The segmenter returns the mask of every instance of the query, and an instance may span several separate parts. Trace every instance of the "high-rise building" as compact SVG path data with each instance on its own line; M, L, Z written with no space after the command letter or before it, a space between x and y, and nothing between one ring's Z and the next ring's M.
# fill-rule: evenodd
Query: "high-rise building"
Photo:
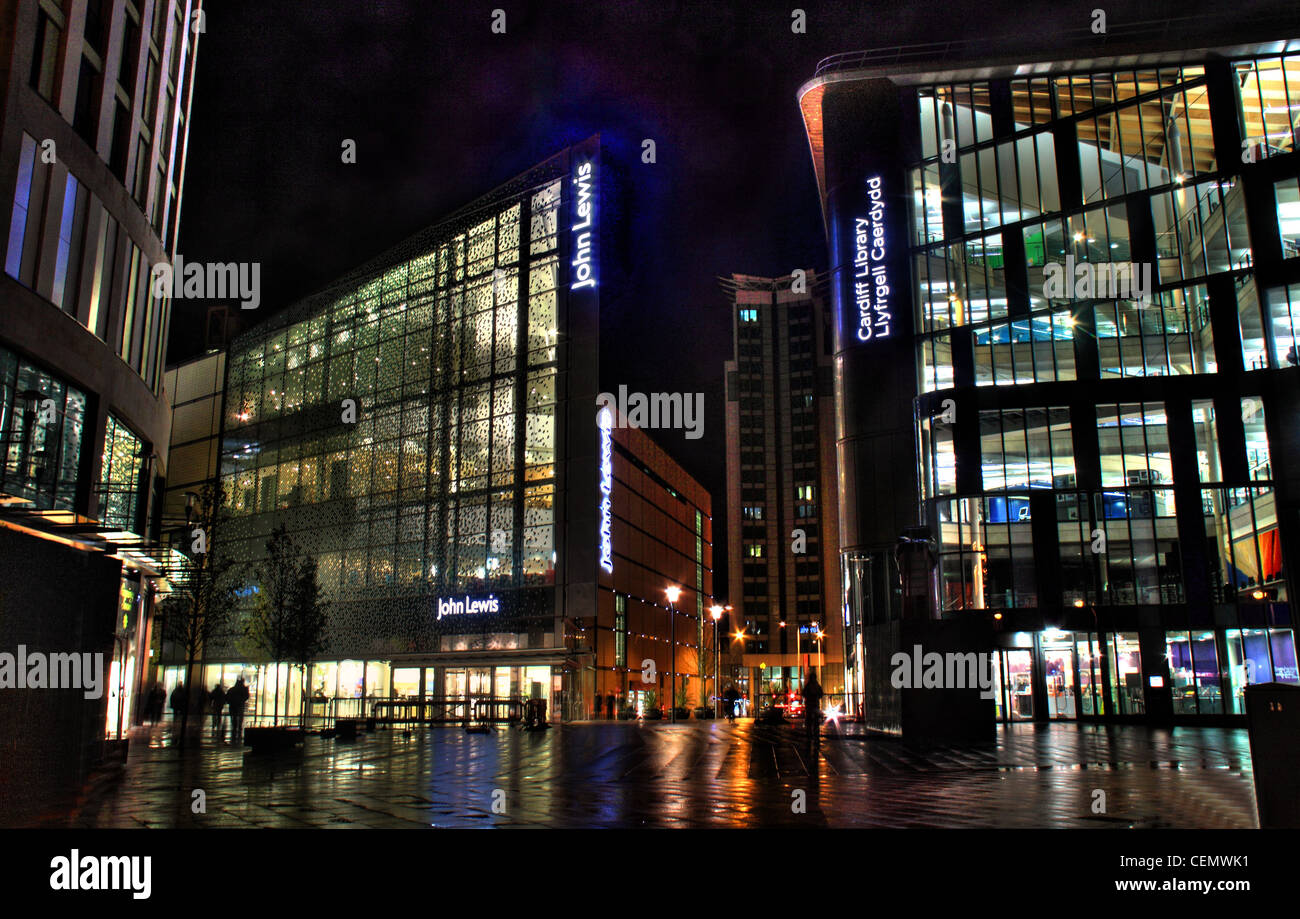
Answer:
M725 363L729 581L735 634L741 631L747 688L756 707L799 705L802 684L811 666L828 695L825 705L839 705L844 687L839 576L837 485L835 479L831 329L826 277L806 269L779 279L735 274L723 282L732 314L736 357Z
M1103 42L1086 28L1060 36L1054 48L955 43L939 61L918 48L841 55L824 61L799 95L822 198L832 270L846 655L857 705L873 726L906 733L959 735L999 720L1122 720L1198 724L1233 723L1244 716L1244 687L1266 681L1297 682L1293 603L1300 557L1300 154L1298 18L1261 20L1244 15L1211 34L1193 19L1153 35L1113 23ZM945 698L915 685L917 644L930 651L992 654L989 686ZM956 692L952 671L937 684Z
M66 693L1 694L0 715L7 777L15 782L75 780L95 757L105 735L129 721L145 650L154 583L159 485L165 472L171 414L161 386L170 303L149 284L151 266L170 261L175 248L185 167L190 102L202 12L199 0L90 0L74 3L16 0L0 7L0 50L3 54L3 119L0 131L0 192L11 205L4 275L0 279L5 314L0 328L0 528L3 590L0 647L10 652L20 643L47 652L104 654L107 691L94 703ZM30 731L36 722L65 726L53 736Z
M594 137L551 158L232 341L226 363L220 469L229 518L213 529L213 551L248 570L265 556L268 537L281 524L316 562L328 619L324 645L304 673L231 638L205 647L201 679L207 687L242 676L251 684L254 719L309 696L335 713L389 711L393 700L415 701L429 718L504 713L528 699L545 700L550 719L573 719L666 705L676 688L692 709L704 700L712 637L704 622L712 596L711 499L706 491L641 431L623 428L618 407L598 407L601 384L600 293L618 290L616 166L607 164ZM182 679L186 667L171 647L164 661L167 688ZM260 589L255 578L239 589L249 599ZM681 589L671 609L666 589Z

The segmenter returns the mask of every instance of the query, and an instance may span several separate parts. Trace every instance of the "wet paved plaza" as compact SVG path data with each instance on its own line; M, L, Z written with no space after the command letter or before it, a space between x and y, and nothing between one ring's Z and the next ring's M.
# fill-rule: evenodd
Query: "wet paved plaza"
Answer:
M117 776L97 782L65 813L47 811L42 825L84 827L1035 827L1110 827L1249 828L1257 825L1247 734L1241 729L1020 725L999 727L995 744L916 751L893 739L827 735L813 757L795 727L693 723L677 725L616 722L564 725L536 734L509 727L482 736L451 727L381 730L346 743L311 735L299 752L270 757L203 740L180 752L165 728L136 731L127 765ZM194 788L206 792L206 814L190 812ZM1106 793L1106 814L1093 814L1094 788Z

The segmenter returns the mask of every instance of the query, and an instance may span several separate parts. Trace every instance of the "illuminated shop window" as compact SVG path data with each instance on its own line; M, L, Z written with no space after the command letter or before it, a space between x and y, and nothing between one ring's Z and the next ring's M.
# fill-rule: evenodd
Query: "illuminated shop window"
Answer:
M1245 690L1250 685L1267 682L1300 683L1293 630L1289 629L1268 628L1226 629L1227 659L1230 691L1228 701L1228 714L1246 715Z
M1223 714L1222 684L1214 631L1171 631L1166 633L1166 651L1169 669L1174 715Z

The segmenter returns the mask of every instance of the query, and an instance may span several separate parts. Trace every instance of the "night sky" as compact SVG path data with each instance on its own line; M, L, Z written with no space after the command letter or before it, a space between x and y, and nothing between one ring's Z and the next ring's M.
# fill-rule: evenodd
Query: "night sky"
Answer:
M595 133L629 160L629 174L654 204L636 230L636 290L618 315L601 314L618 334L611 360L631 390L705 392L705 437L689 442L678 432L659 432L657 440L713 493L716 592L725 594L723 363L731 354L730 323L716 277L737 272L770 276L801 266L826 269L825 241L811 162L794 94L824 56L847 51L973 35L1048 36L1057 28L1087 24L1089 9L1102 5L1114 19L1187 15L1196 3L966 3L781 3L604 2L526 4L510 0L444 3L386 0L211 3L200 42L179 250L186 261L260 261L263 303L254 316L265 318L562 148ZM168 362L199 354L206 303L176 303ZM658 163L640 165L641 139L656 140ZM797 5L807 12L807 34L791 32L791 10ZM491 33L492 9L507 11L507 34ZM357 142L357 165L340 162L345 137ZM1219 4L1221 16L1259 3Z

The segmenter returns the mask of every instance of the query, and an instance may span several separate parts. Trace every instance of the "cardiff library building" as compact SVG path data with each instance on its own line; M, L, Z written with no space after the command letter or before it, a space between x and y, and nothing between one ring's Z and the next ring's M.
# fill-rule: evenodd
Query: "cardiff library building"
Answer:
M907 49L830 57L798 94L823 203L833 273L846 681L858 709L874 727L907 734L907 706L891 682L891 658L925 634L994 656L992 700L977 717L993 721L1108 720L1209 724L1240 721L1247 684L1298 681L1292 609L1300 541L1300 154L1300 44L1288 39L1158 47L1120 35L1074 58L953 56L899 68Z

